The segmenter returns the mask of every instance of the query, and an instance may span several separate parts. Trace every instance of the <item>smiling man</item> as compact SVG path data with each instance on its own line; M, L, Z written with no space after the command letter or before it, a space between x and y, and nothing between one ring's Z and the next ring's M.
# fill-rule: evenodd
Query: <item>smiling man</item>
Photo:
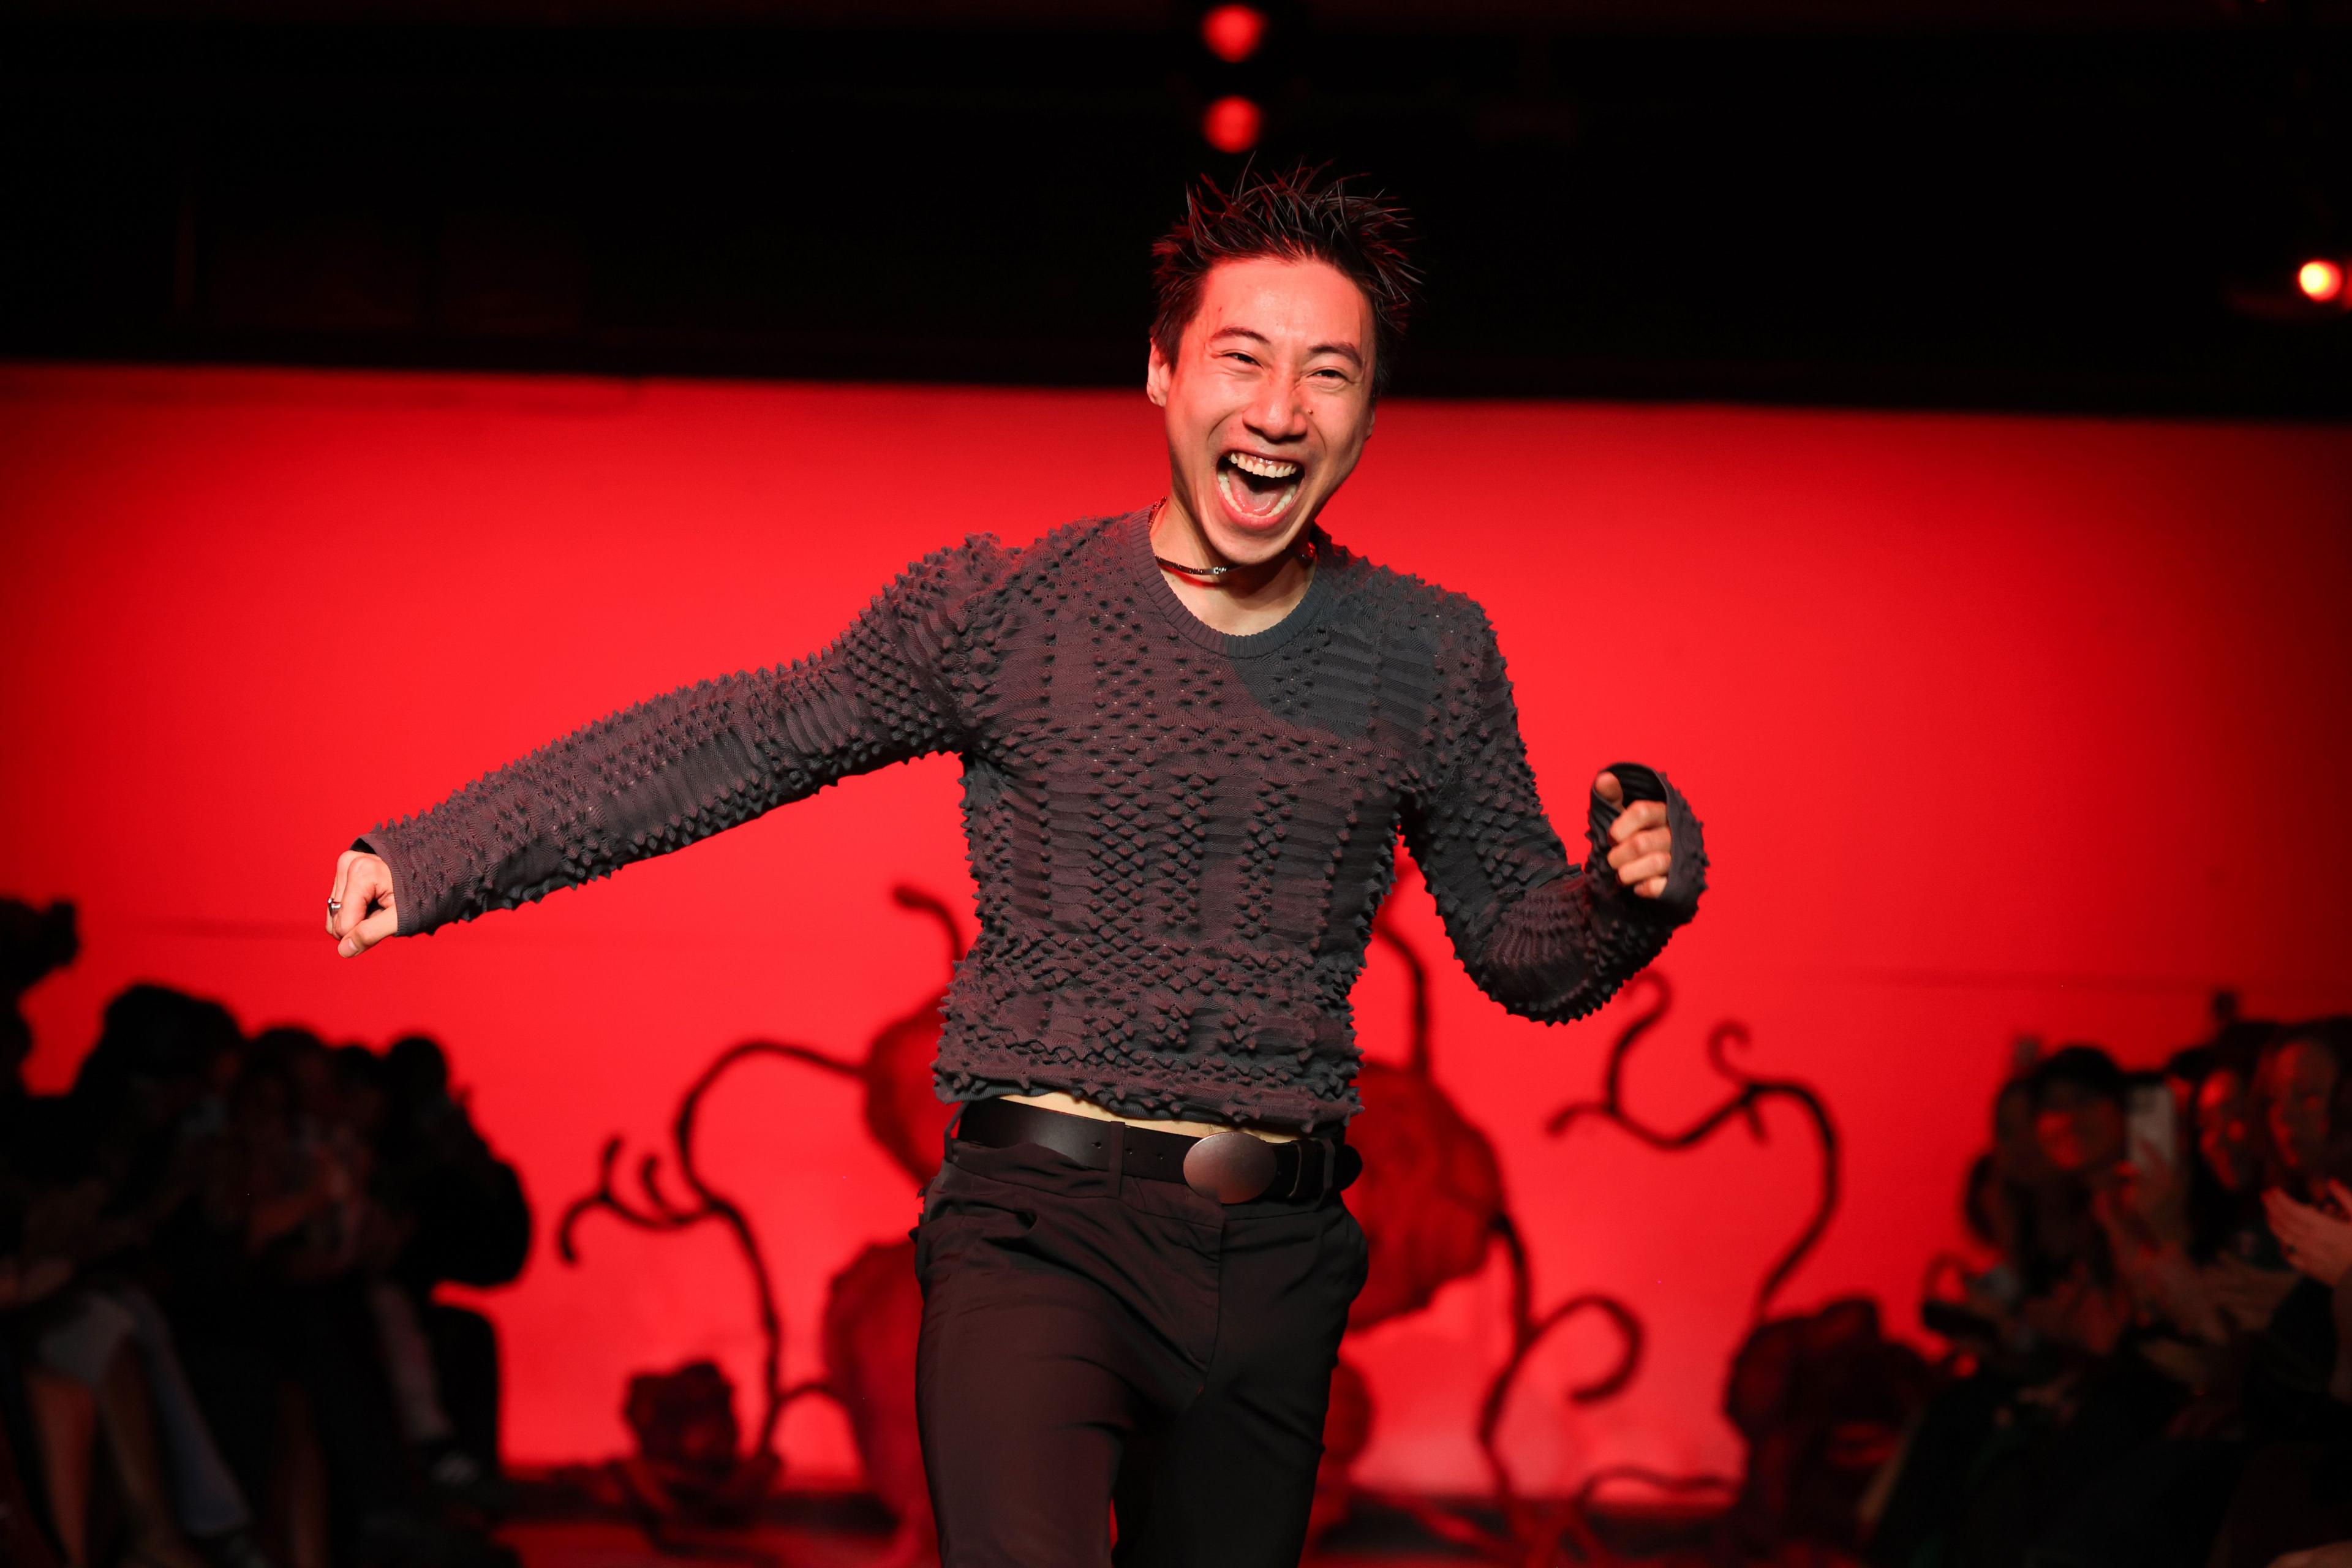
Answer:
M1571 860L1541 809L1494 631L1472 601L1371 563L1334 542L1318 520L1363 453L1414 284L1395 207L1305 169L1200 191L1159 246L1147 394L1166 413L1170 491L1150 508L1068 525L1018 551L979 537L916 563L837 642L810 660L684 689L604 721L487 776L424 815L371 831L337 865L327 922L342 952L520 904L718 832L848 775L932 752L959 753L981 931L949 992L934 1080L961 1112L915 1235L924 1303L918 1408L944 1563L963 1565L1289 1564L1301 1553L1337 1347L1370 1255L1340 1194L1360 1165L1343 1133L1358 1106L1349 998L1403 837L1471 977L1515 1014L1560 1023L1596 1009L1693 914L1706 868L1697 823L1661 774L1622 763L1597 775L1588 806L1589 854Z

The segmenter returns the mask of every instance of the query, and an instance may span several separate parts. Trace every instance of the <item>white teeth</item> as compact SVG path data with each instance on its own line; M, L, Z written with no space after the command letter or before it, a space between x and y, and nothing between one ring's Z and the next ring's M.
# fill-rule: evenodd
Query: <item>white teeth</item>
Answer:
M1235 467L1258 477L1271 479L1282 479L1293 477L1299 472L1299 465L1295 462L1261 458L1245 452L1229 453L1229 459Z
M1278 519L1286 513L1299 494L1299 487L1293 487L1284 492L1276 506L1269 511L1259 513L1244 505L1235 496L1230 482L1230 474L1221 468L1216 474L1216 483L1223 499L1234 510L1255 522L1269 522Z

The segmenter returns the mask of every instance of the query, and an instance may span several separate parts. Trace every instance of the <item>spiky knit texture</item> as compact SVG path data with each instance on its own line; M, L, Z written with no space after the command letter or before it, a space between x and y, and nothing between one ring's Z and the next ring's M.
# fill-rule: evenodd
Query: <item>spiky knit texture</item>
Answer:
M403 935L516 906L702 838L852 774L940 751L963 758L963 814L981 929L949 992L935 1076L943 1099L1065 1089L1129 1115L1325 1126L1358 1110L1350 1001L1377 910L1392 885L1399 832L1423 869L1457 955L1479 986L1521 1016L1559 1023L1595 1010L1694 913L1706 864L1698 821L1663 777L1626 765L1669 809L1676 851L1666 898L1644 900L1622 889L1602 858L1611 809L1591 802L1586 865L1570 862L1542 811L1492 626L1473 601L1372 564L1321 537L1307 596L1277 626L1244 637L1214 631L1183 607L1151 560L1148 512L1070 524L1021 551L979 536L915 563L830 647L809 660L690 686L603 720L482 778L420 816L378 826L362 839L391 865Z

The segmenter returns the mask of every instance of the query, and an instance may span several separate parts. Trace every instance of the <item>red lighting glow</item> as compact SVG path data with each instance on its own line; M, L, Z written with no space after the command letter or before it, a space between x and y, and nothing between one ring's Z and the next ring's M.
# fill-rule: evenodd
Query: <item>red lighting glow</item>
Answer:
M1255 51L1262 40L1267 25L1265 14L1253 6L1238 4L1223 4L1208 10L1202 21L1202 37L1207 47L1220 58L1229 63L1239 63Z
M640 695L824 647L907 563L974 530L1024 548L1063 521L1159 495L1170 476L1155 420L1129 391L69 365L0 364L0 731L19 763L1 774L0 847L0 892L81 902L83 954L25 997L37 1091L68 1086L115 991L149 977L218 997L244 1021L305 1019L338 1040L422 1028L446 1042L479 1125L541 1205L540 1250L513 1288L462 1297L498 1320L509 1457L534 1467L630 1450L618 1393L635 1372L715 1354L740 1392L762 1386L743 1267L730 1248L598 1221L576 1269L545 1250L545 1222L593 1183L604 1134L657 1150L682 1087L722 1046L754 1036L805 1040L846 1059L939 995L943 945L889 890L906 881L971 909L957 758L940 754L862 776L590 888L346 962L277 932L319 910L333 855L355 834ZM2352 839L2326 829L2289 879L2218 848L2157 857L2211 819L2209 777L2260 777L2279 817L2327 822L2352 788L2352 731L2342 724L2352 431L2315 422L2153 421L1398 397L1333 510L1346 547L1475 597L1496 627L1545 804L1573 832L1591 771L1623 752L1664 764L1723 832L1723 879L1663 963L1682 995L1633 1058L1629 1100L1669 1114L1714 1102L1706 1032L1735 1013L1755 1028L1747 1067L1811 1079L1847 1132L1844 1206L1793 1281L1802 1300L1868 1294L1907 1316L1929 1258L1964 1240L1955 1201L2021 1021L2061 1040L2107 1034L2137 1067L2210 1025L2207 975L2251 974L2250 1012L2343 1007ZM1418 881L1387 905L1428 966L1439 1082L1491 1141L1534 1258L1573 1261L1579 1289L1620 1290L1648 1327L1650 1353L1620 1402L1571 1407L1551 1392L1607 1356L1599 1329L1532 1365L1500 1438L1525 1445L1521 1485L1570 1495L1591 1470L1633 1461L1736 1472L1745 1450L1717 1411L1757 1279L1811 1198L1815 1165L1796 1132L1667 1157L1599 1122L1549 1137L1542 1114L1594 1092L1628 1005L1557 1031L1514 1018L1474 989ZM777 1063L740 1069L702 1107L701 1158L758 1224L791 1317L787 1380L815 1374L827 1282L868 1240L904 1245L914 1185L868 1135L857 1079ZM1431 1312L1350 1339L1398 1488L1469 1493L1490 1480L1465 1428L1485 1398L1499 1261ZM1955 758L1987 758L2098 808L2068 868L2096 896L2022 899L2002 856L2021 829L2011 795ZM369 672L366 743L351 742L343 599L318 585L359 581L402 612L404 657ZM1402 956L1376 943L1353 998L1369 1058L1402 1059L1412 986ZM789 1474L858 1474L847 1421L795 1409L778 1435ZM1640 582L1677 562L1671 633L1643 595L1590 593L1562 619L1562 582ZM485 585L538 581L554 562L574 576L522 616L481 615ZM201 921L152 916L152 841L185 852L173 868ZM1809 822L1822 780L1867 771L1830 845ZM1640 681L1592 680L1592 649L1655 645ZM778 528L779 496L822 524ZM1571 531L1557 516L1643 521ZM363 777L320 764L361 750ZM1043 427L1066 460L1035 462Z
M1202 119L1202 135L1217 150L1233 154L1244 151L1255 145L1261 131L1262 114L1258 105L1248 98L1235 95L1219 99L1210 105Z
M2303 263L2297 273L2298 287L2307 298L2316 302L2326 303L2337 301L2343 296L2345 286L2344 268L2336 262L2322 258L2315 258Z

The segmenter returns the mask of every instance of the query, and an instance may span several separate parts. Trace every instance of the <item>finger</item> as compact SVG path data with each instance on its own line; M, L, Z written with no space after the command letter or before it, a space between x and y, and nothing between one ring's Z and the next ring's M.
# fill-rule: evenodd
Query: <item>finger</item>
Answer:
M396 916L389 907L369 916L342 938L338 949L341 955L346 957L356 956L383 939L394 934L396 929Z
M1642 857L1619 868L1618 875L1622 885L1630 887L1654 879L1663 879L1671 872L1671 857L1661 854Z
M1622 805L1622 789L1613 772L1603 771L1595 777L1593 790L1612 807Z
M338 935L348 935L372 915L379 905L389 905L393 891L388 875L381 861L365 857L350 873L341 911L336 916Z
M340 907L330 912L330 931L340 938L347 935L366 915L370 892L368 869L363 865L344 868L334 900Z
M1634 802L1623 810L1611 826L1611 836L1613 842L1622 843L1628 837L1638 832L1659 828L1665 821L1665 810L1663 803L1652 801Z
M1671 852L1672 841L1670 829L1656 827L1636 834L1619 842L1608 858L1611 864L1621 866L1641 856Z
M1667 885L1668 877L1661 875L1651 879L1634 890L1641 896L1654 899L1662 896Z
M328 934L334 935L336 916L346 897L345 890L351 866L361 856L359 851L347 849L339 855L331 881L325 923Z

